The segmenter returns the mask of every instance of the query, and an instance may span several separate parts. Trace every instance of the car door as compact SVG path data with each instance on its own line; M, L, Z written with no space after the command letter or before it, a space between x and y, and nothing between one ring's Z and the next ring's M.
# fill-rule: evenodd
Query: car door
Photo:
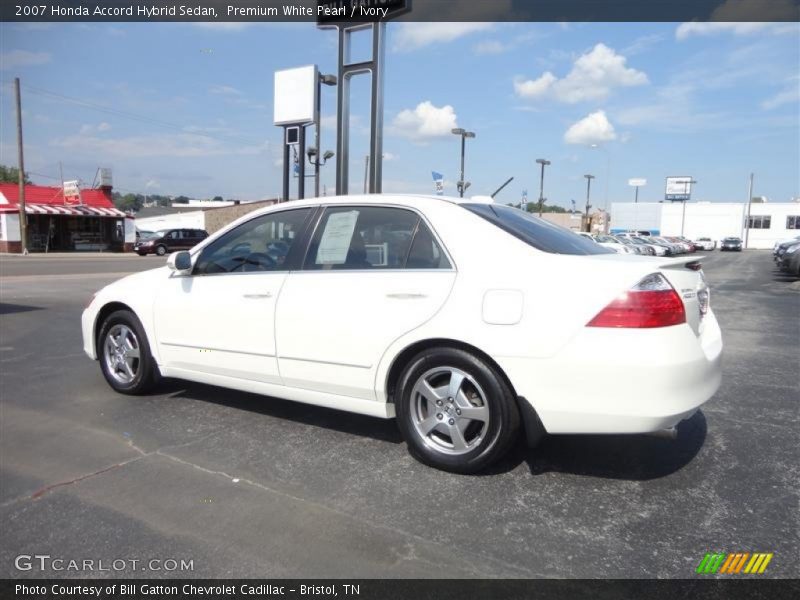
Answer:
M454 266L426 220L417 212L404 208L371 205L367 206L329 206L321 215L310 243L302 269L289 274L279 297L276 318L276 337L279 367L285 385L375 401L375 374L382 355L393 341L429 320L445 302L456 278Z
M159 355L164 366L191 380L193 374L209 374L272 383L280 383L276 354L274 330L275 305L287 274L294 261L300 260L302 242L298 241L314 208L301 208L268 213L244 222L208 245L193 257L193 272L188 277L175 274L164 283L156 298L154 317ZM279 241L290 249L283 256L271 255L268 248Z

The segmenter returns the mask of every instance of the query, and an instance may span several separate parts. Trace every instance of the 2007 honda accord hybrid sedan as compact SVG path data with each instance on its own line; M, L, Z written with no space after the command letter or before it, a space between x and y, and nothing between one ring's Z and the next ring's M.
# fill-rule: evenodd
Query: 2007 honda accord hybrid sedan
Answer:
M171 254L166 266L124 278L100 290L81 316L85 354L99 361L105 379L116 392L141 395L153 389L160 377L172 377L383 418L395 418L413 457L438 469L464 473L480 471L501 457L522 433L531 446L545 434L645 433L669 429L696 412L718 389L721 377L722 335L709 304L709 292L697 258L670 259L619 254L520 210L492 203L490 198L457 199L395 195L372 195L292 201L250 213L187 252Z

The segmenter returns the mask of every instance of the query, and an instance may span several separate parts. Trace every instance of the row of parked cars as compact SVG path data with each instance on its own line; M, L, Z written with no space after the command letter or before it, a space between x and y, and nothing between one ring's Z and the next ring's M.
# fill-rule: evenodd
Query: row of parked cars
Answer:
M777 267L782 271L795 276L800 276L800 235L793 238L776 242L773 248L773 257Z
M584 232L578 232L582 236L588 238L603 246L622 254L634 254L654 256L676 256L689 253L693 253L699 250L706 251L713 251L717 243L705 236L693 241L681 236L653 236L649 232L639 231L612 234L598 234L594 235Z

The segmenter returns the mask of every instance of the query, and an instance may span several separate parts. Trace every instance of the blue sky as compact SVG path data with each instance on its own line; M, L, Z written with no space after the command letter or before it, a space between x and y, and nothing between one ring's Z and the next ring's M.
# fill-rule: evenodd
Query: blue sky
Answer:
M535 158L549 159L544 196L566 208L574 198L580 207L585 198L585 173L594 174L593 205L634 199L627 178L647 178L639 200L662 200L666 175L691 175L698 181L693 199L717 201L745 201L749 172L755 172L755 193L782 202L800 194L800 31L796 24L685 24L393 23L389 25L386 81L384 191L432 193L431 170L444 173L449 194L458 178L459 140L448 131L457 125L477 132L477 139L467 141L467 177L472 195L490 193L511 175L516 178L497 199L516 203L525 188L531 201L538 197L539 173ZM111 166L119 191L250 199L276 196L281 189L280 130L272 125L273 71L317 62L323 72L335 72L336 34L318 30L311 24L192 24L186 23L0 24L0 29L2 96L0 136L0 164L16 164L12 80L22 78L27 168L37 183L55 183L62 161L65 179L79 178L91 184L97 166ZM361 189L368 119L368 89L366 80L354 83L351 181L354 190ZM323 147L334 149L335 92L325 89ZM329 191L334 187L333 166L322 168Z

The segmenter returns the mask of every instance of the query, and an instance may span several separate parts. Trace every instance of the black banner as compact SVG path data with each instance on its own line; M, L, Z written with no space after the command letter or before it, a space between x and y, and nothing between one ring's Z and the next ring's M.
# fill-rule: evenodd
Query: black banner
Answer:
M0 598L7 600L35 599L40 600L75 600L92 598L102 600L141 600L147 598L182 600L205 598L236 600L309 600L326 600L356 598L360 600L392 600L397 599L430 600L492 600L589 598L596 600L646 599L650 600L711 599L727 600L739 598L773 600L796 598L800 595L799 580L741 579L698 579L687 580L368 580L282 580L137 580L79 579L49 580L0 580Z
M0 4L0 20L27 22L60 21L209 21L249 21L368 22L392 19L421 22L452 21L474 22L487 21L507 21L539 22L556 21L599 22L681 22L685 21L784 22L800 20L800 0L413 0L413 5L403 0L101 0L3 0Z

